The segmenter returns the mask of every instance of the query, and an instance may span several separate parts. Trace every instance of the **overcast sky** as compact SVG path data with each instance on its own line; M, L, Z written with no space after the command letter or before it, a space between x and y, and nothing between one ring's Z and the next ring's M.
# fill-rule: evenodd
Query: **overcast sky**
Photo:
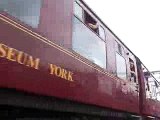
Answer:
M160 18L160 0L84 0L92 9L117 36L136 54L150 71L155 70L160 70Z

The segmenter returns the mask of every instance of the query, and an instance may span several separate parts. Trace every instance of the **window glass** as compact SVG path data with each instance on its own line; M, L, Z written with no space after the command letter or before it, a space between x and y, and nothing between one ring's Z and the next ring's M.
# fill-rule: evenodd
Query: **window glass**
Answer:
M102 39L105 40L105 32L104 27L103 29L100 25L99 27L99 34Z
M106 68L106 49L105 42L100 39L99 37L80 21L75 17L74 16L73 25L73 34L72 45L72 49L83 56L91 61L96 64L103 68Z
M117 53L116 54L116 62L117 72L117 76L122 79L127 79L126 76L127 78L126 73L127 75L126 70L126 62L124 58L120 55Z
M160 94L159 96L160 92L159 85L156 81L155 79L149 71L145 71L144 73L145 81L146 94L146 98L154 99L160 101Z
M41 5L42 0L0 0L0 10L4 11L13 16L16 18L17 18L21 21L35 28L38 27L40 15L40 11Z
M157 93L156 95L158 88L157 90L158 83L156 83L155 79L151 76L149 76L148 80L148 84L150 89L149 90L149 98L153 99L157 99Z
M80 7L78 3L75 2L74 7L74 13L79 19L83 20L83 11L82 7Z
M146 98L151 99L157 100L160 101L160 91L159 84L152 75L152 73L150 73L142 64L142 67L144 75L144 79L146 94Z

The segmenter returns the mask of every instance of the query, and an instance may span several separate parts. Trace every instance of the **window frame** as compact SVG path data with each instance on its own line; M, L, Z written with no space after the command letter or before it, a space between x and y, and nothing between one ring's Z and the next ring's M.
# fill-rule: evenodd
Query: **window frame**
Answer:
M82 55L84 54L80 54L78 51L77 53L81 56L88 60L89 61L93 63L99 67L103 68L101 69L106 69L107 67L107 54L106 53L107 49L106 45L106 41L103 40L98 36L94 33L91 34L93 34L98 38L100 39L98 40L104 42L105 48L105 58L104 56L105 60L105 67L103 67L99 65L91 60L84 56ZM87 27L87 28L85 29L88 29L88 27L85 25L87 24L85 24L80 20L78 20L80 19L76 17L76 16L74 16L78 21L82 23L85 27ZM73 44L72 46L72 50L76 52L73 48ZM94 32L90 30L88 30L91 32ZM73 40L72 39L72 41L73 41Z
M99 36L104 40L106 40L106 32L103 26L101 25L99 25ZM100 34L100 28L102 28L104 35L104 39Z
M121 79L126 80L128 79L127 74L127 63L125 57L120 54L119 52L115 52L116 65L116 76ZM117 73L117 59L116 54L117 54L122 57L125 61L125 67L126 65L125 70L126 75L125 73L126 76L126 79L120 78Z
M130 76L129 77L130 81L133 81L131 80L132 74L135 76L134 83L138 83L137 69L137 66L135 64L136 60L135 62L130 56L128 61L129 61L128 67L129 65L129 72ZM131 62L133 65L133 71L131 68Z

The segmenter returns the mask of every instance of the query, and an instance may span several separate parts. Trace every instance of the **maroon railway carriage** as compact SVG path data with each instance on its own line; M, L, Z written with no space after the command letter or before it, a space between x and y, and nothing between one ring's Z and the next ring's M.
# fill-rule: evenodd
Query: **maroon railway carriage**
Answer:
M14 117L51 117L54 119L89 120L93 119L98 120L117 120L132 119L137 120L142 118L147 119L156 119L160 118L160 104L157 97L155 97L158 90L158 82L151 78L151 76L139 60L118 38L98 17L83 1L79 0L0 0L0 84L0 109L2 113L0 116L7 117L7 116ZM150 89L153 85L155 85L154 90Z

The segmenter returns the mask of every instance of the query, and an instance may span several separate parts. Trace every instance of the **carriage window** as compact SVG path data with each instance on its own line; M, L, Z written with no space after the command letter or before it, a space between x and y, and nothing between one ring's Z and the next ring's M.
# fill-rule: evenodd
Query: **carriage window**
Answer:
M103 27L99 26L99 34L102 39L105 40L105 31Z
M83 10L81 6L76 2L75 1L74 8L74 13L79 19L83 20Z
M149 76L148 79L148 85L150 89L148 89L149 93L149 98L153 99L157 99L158 94L158 90L157 87L158 89L158 84L152 76Z
M38 27L40 16L40 11L42 0L0 0L0 10L6 12L14 17L19 19L21 21L35 28Z
M151 73L142 65L144 75L144 79L146 92L146 98L154 99L160 101L160 91L158 82L156 80L152 74L153 73Z
M122 79L127 79L126 76L127 78L126 73L127 75L126 70L126 62L124 58L118 53L116 53L116 65L117 69L116 73L117 71L117 76Z
M99 35L99 25L98 25L96 20L94 19L93 18L90 14L83 10L83 8L75 2L74 9L74 15L76 16L73 16L73 25L72 42L72 49L76 52L82 56L86 58L92 62L103 68L106 68L106 46L105 41L102 40L98 35ZM104 33L101 33L102 37Z

